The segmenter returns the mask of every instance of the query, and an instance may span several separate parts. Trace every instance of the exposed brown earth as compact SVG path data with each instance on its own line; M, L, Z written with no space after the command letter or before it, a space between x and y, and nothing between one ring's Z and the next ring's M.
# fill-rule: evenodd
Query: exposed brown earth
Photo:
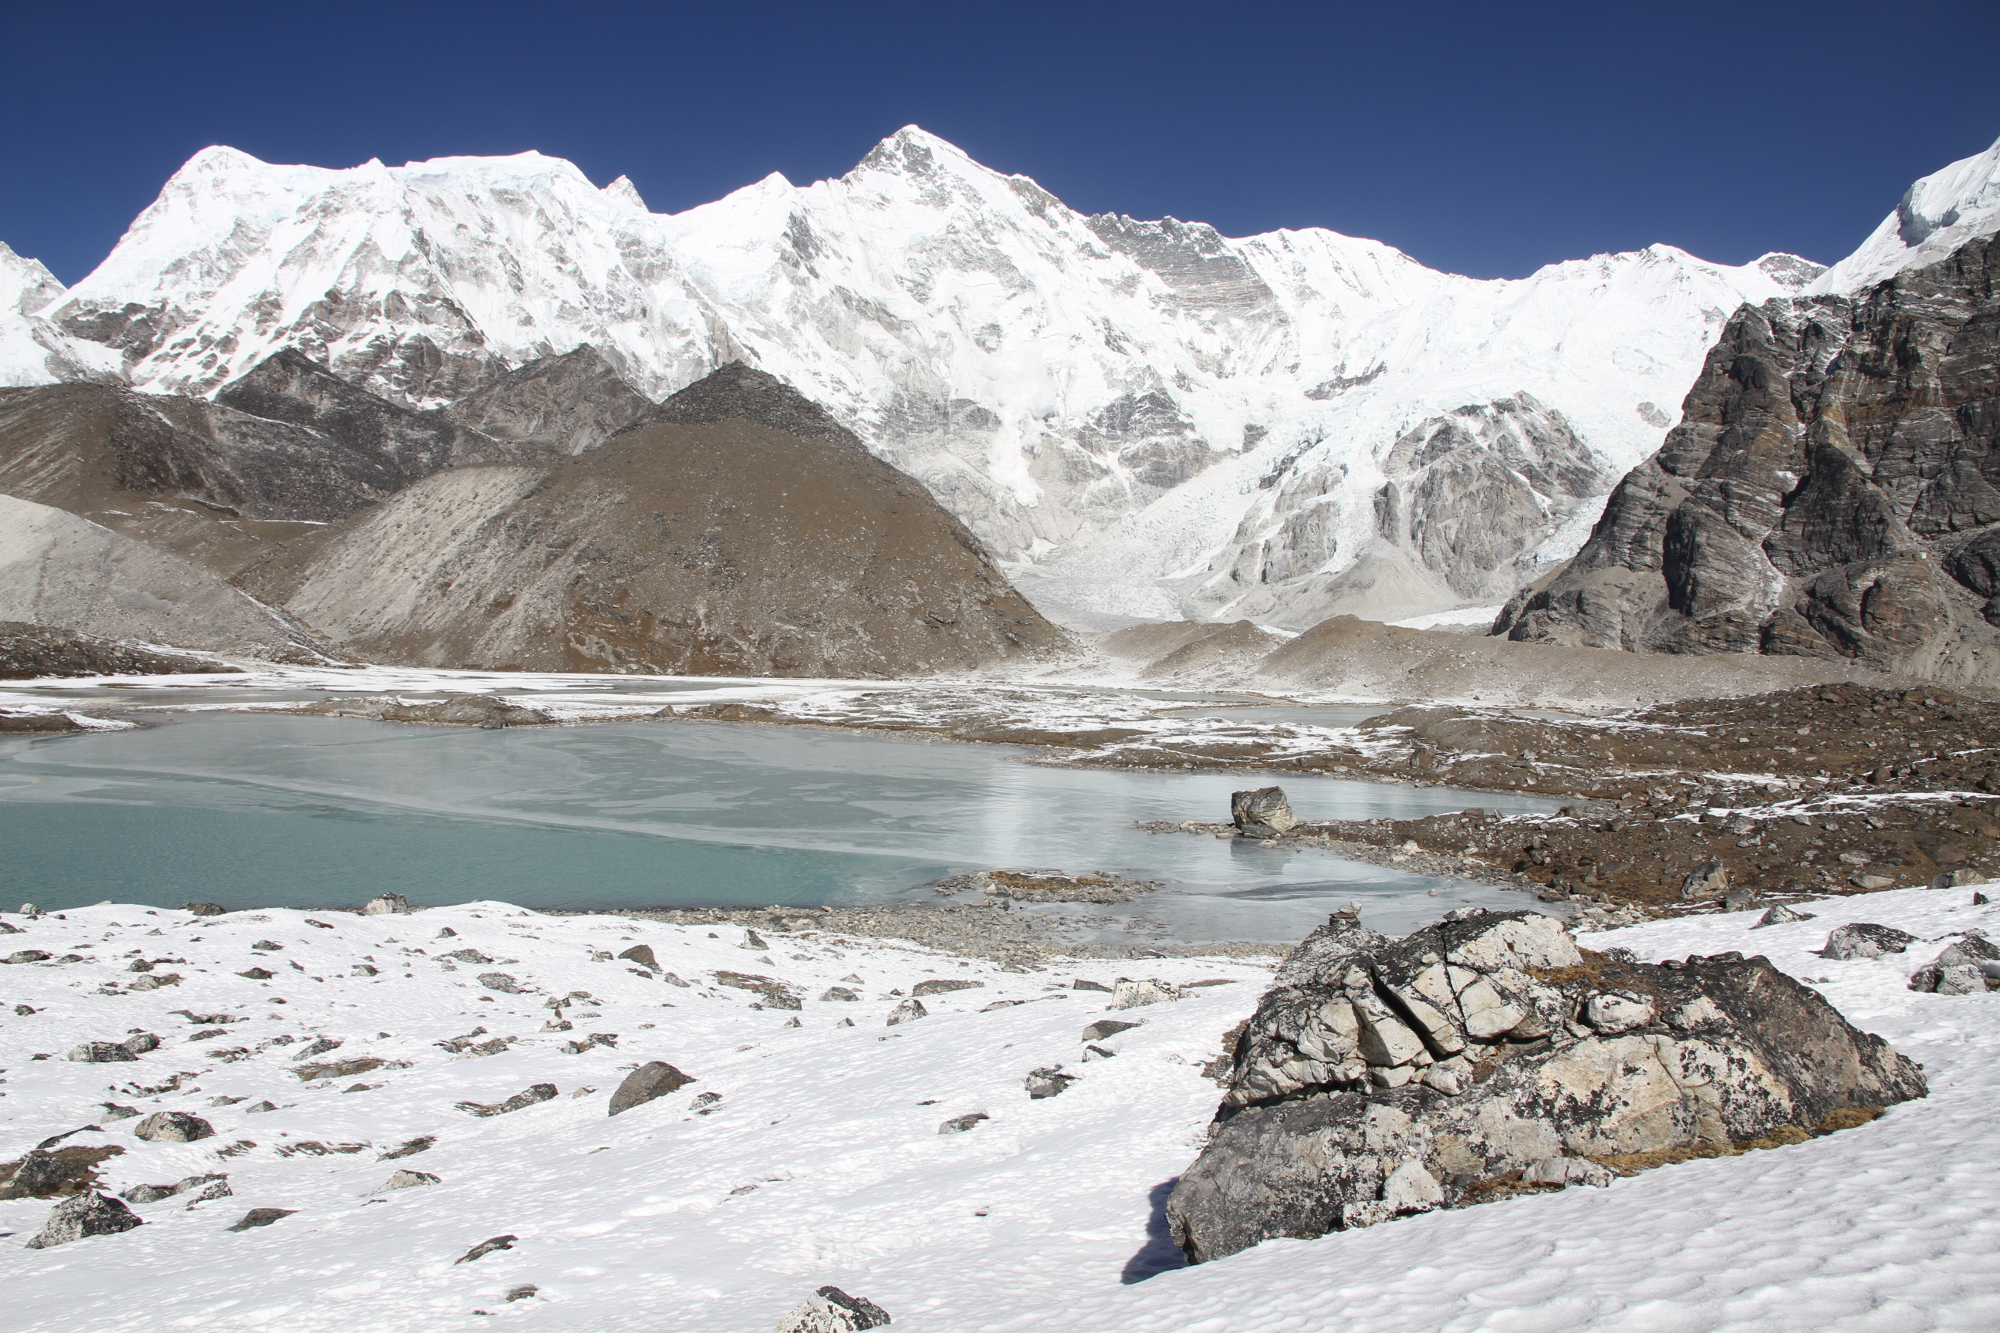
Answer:
M240 668L190 655L153 651L66 630L14 621L0 621L0 679L32 679L63 676L180 674L185 673L238 673Z

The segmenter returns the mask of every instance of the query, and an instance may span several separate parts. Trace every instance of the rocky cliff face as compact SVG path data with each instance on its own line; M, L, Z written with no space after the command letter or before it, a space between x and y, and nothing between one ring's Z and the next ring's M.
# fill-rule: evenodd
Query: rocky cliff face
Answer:
M1208 1145L1179 1181L1166 1207L1175 1238L1193 1262L1218 1258L1275 1236L1305 1237L1566 1184L1606 1184L1614 1173L1686 1158L1791 1142L1863 1122L1884 1107L1927 1094L1921 1070L1879 1038L1853 1029L1823 998L1759 959L1733 954L1649 966L1580 950L1561 922L1529 913L1464 909L1400 941L1391 941L1340 915L1306 939L1284 964L1238 1042L1232 1075Z
M971 534L912 481L874 457L812 403L763 373L729 366L679 394L609 443L551 466L463 466L432 475L378 506L325 529L243 575L244 585L372 660L432 666L765 675L887 676L966 668L1062 645L1065 638L1013 591Z
M1988 236L1969 241L1940 262L1901 272L1854 297L1822 296L1746 307L1729 323L1661 451L1618 484L1591 538L1571 562L1509 605L1494 629L1514 639L1666 652L1751 652L1836 658L1957 683L2000 682L2000 437L2000 241Z

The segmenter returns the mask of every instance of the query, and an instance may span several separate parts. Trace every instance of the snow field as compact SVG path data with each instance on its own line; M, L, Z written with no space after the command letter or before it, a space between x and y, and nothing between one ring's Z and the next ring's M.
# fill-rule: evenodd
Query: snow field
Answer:
M1242 963L1176 959L1017 972L898 945L765 933L768 954L737 947L744 933L601 917L553 918L490 902L386 918L273 910L199 919L174 911L108 905L26 922L0 946L94 960L13 965L0 972L0 1118L6 1159L85 1123L104 1127L62 1141L125 1147L104 1166L107 1191L226 1170L235 1195L193 1207L172 1199L134 1206L146 1227L42 1252L18 1248L46 1219L48 1200L0 1203L0 1275L21 1329L438 1327L475 1324L475 1308L548 1329L766 1328L824 1281L865 1293L905 1321L955 1327L1002 1289L1037 1290L1055 1256L1064 1280L1116 1286L1126 1264L1149 1247L1150 1192L1190 1158L1218 1093L1197 1071L1256 1000L1266 971ZM1067 989L1078 974L1110 984L1120 972L1175 981L1229 980L1126 1015L1145 1024L1102 1043L1118 1057L1083 1064L1082 1028L1106 1012L1110 995ZM216 1137L189 1144L145 1144L102 1112L101 1102L201 1114ZM699 1081L609 1120L605 1102L628 1068L663 1058ZM797 1030L755 994L713 984L718 969L784 979L806 995ZM71 1064L62 1056L82 1040L122 1040L133 1027L159 1033L163 1046L129 1064ZM293 1071L314 1036L344 1039L312 1060L384 1059L386 1066L304 1085ZM884 1021L904 993L925 979L976 979L981 987L922 998L930 1016L892 1027ZM107 993L135 949L184 980L152 991ZM557 1085L557 1099L486 1119L453 1109L460 1100L493 1104L542 1081ZM1020 1084L1028 1070L1061 1063L1080 1079L1058 1098L1031 1101ZM690 987L677 987L603 956L644 942ZM501 1054L454 1056L433 1044L474 1031L517 1040ZM226 1232L252 1206L299 1210L266 1230ZM543 1032L547 998L576 992L569 1032ZM382 1193L396 1168L435 1173L441 1184ZM468 1264L453 1262L479 1241L511 1233L517 1244ZM964 1134L940 1135L942 1121L979 1110L991 1117ZM172 1010L244 1015L242 1023L194 1025ZM617 1048L561 1049L596 1032L618 1033ZM436 1146L390 1162L380 1154L427 1135ZM528 993L493 992L478 978L503 971ZM816 999L851 974L857 1003ZM277 974L266 983L233 975L255 965ZM540 1288L533 1300L503 1300L523 1283ZM469 947L492 964L442 958ZM180 1090L141 1095L181 1072ZM708 1093L722 1095L707 1116L692 1113Z
M1932 1094L1863 1127L1776 1151L1676 1165L1612 1184L1413 1218L1309 1241L1275 1241L1210 1265L1124 1282L1172 1261L1148 1225L1168 1183L1197 1152L1218 1092L1196 1069L1254 1004L1266 973L1238 962L1167 959L1009 970L900 945L766 932L767 953L737 948L742 932L601 917L551 918L492 902L376 919L272 910L198 921L178 912L106 905L28 923L0 945L96 959L0 970L0 1118L7 1157L86 1122L128 1151L104 1164L109 1189L225 1169L236 1195L189 1209L172 1199L135 1207L147 1226L42 1252L16 1248L48 1215L47 1201L0 1203L0 1273L19 1329L459 1328L496 1318L547 1330L763 1330L823 1281L866 1295L922 1333L1484 1330L1905 1330L1990 1327L2000 1308L2000 1194L1990 1144L1999 997L1914 994L1906 979L1960 931L2000 929L2000 908L1968 906L1973 888L1898 891L1803 904L1816 920L1752 931L1755 912L1694 917L1584 936L1585 947L1627 946L1648 960L1733 950L1764 954L1925 1066ZM1106 1014L1108 995L1048 987L1119 975L1235 981L1113 1016L1146 1023L1107 1041L1117 1058L1082 1063L1081 1028ZM98 1111L102 1100L205 1115L218 1134L194 1145L144 1144ZM258 1047L277 1035L345 1037L323 1060L368 1056L411 1064L305 1086L291 1073L300 1045ZM1921 936L1906 954L1833 963L1810 952L1847 921L1879 921ZM701 1081L609 1120L604 1101L628 1066L657 1057ZM780 977L806 993L799 1030L750 994L712 985L717 969ZM131 1064L68 1064L69 1045L154 1030L165 1044ZM99 994L135 948L186 979L150 993ZM983 987L923 998L931 1017L887 1027L895 991L934 978L980 980ZM454 1111L457 1100L496 1102L539 1081L557 1085L556 1100L484 1120ZM692 987L680 989L593 957L643 942ZM455 1058L431 1044L480 1027L520 1039L502 1054ZM1029 1101L1020 1076L1059 1061L1080 1080L1057 1098ZM198 1049L179 1008L249 1016ZM546 996L574 992L573 1032L542 1033ZM299 1209L268 1229L225 1232L251 1206ZM396 1167L437 1173L440 1185L377 1193ZM105 1089L162 1083L186 1069L193 1085L155 1098ZM618 1047L565 1055L561 1042L616 1031ZM509 1233L514 1248L454 1264L477 1241ZM964 1134L939 1135L941 1121L978 1110L992 1117ZM444 970L441 955L468 946L496 960ZM533 993L493 993L476 978L504 971ZM426 1134L434 1148L387 1163L378 1154ZM814 998L852 973L859 1003ZM232 976L255 962L278 974L267 986ZM232 1064L199 1053L234 1046L257 1052ZM722 1094L712 1115L692 1114L697 1095ZM366 1150L313 1155L302 1141ZM216 1151L246 1138L258 1146L219 1160ZM244 1114L262 1096L284 1109Z

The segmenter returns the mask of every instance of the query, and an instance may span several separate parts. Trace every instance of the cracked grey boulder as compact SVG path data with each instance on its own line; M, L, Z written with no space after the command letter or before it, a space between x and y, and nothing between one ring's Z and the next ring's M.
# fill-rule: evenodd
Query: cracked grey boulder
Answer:
M1562 922L1530 913L1462 909L1400 941L1370 940L1350 917L1334 917L1287 958L1240 1038L1208 1145L1180 1179L1166 1207L1173 1236L1194 1263L1220 1257L1276 1236L1305 1237L1556 1185L1602 1183L1614 1172L1648 1165L1647 1154L1748 1144L1781 1132L1798 1137L1844 1127L1927 1091L1921 1071L1878 1038L1853 1029L1823 998L1759 959L1733 954L1657 965L1580 950Z
M1112 1003L1112 1008L1125 1009L1181 999L1181 991L1171 984L1154 979L1137 979L1119 978L1116 983Z
M157 1112L143 1118L132 1128L135 1137L152 1142L192 1142L214 1136L213 1126L203 1118L183 1112Z
M1910 944L1917 942L1916 936L1897 929L1873 923L1853 923L1833 929L1821 952L1823 957L1839 961L1872 959L1886 954L1904 952Z
M864 1297L852 1296L833 1286L821 1286L815 1295L797 1307L775 1326L774 1333L855 1333L889 1325L892 1321L888 1313Z
M1752 929L1802 922L1814 919L1817 914L1798 911L1782 904L1772 906L1752 925Z
M1233 792L1231 796L1231 823L1246 836L1266 838L1273 837L1295 828L1298 822L1281 787L1273 786L1266 788Z
M91 1236L120 1233L142 1225L143 1221L120 1200L95 1192L73 1196L57 1205L40 1232L24 1244L27 1249L44 1249L65 1244Z
M1032 1070L1024 1079L1023 1086L1031 1099L1044 1099L1060 1095L1068 1086L1077 1081L1077 1076L1062 1073L1059 1065Z
M887 1017L887 1025L899 1025L927 1016L929 1012L919 999L910 998L903 1001L894 1008Z
M361 910L364 915L408 914L411 910L406 896L398 893L385 893L367 901Z
M620 1084L609 1100L607 1116L614 1116L698 1081L663 1061L650 1061L633 1070Z
M2000 959L2000 949L1978 932L1969 932L1943 950L1933 961L1912 974L1909 985L1911 990L1944 994L1984 994L1988 987L1980 966Z
M80 1044L69 1052L66 1058L70 1061L96 1063L132 1061L137 1058L131 1049L121 1043L94 1041Z

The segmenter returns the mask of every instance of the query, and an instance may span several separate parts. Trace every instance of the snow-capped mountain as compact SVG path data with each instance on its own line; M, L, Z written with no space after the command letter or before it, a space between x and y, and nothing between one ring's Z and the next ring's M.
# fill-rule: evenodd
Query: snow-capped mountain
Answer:
M794 383L939 497L1002 556L1024 588L1051 606L1121 615L1244 614L1301 625L1392 585L1409 589L1403 615L1505 596L1537 563L1573 552L1609 485L1658 445L1715 334L1738 304L1797 292L1819 268L1781 254L1741 267L1714 266L1667 246L1558 264L1520 280L1476 280L1432 271L1389 246L1312 228L1229 240L1205 225L1077 214L1026 178L995 173L914 126L885 139L847 176L798 188L776 175L681 215L651 215L626 179L599 190L573 164L535 154L336 169L268 165L228 148L207 148L177 173L98 270L41 310L66 336L120 352L132 383L155 391L209 393L287 345L382 394L424 407L456 401L521 363L588 343L655 399L736 358ZM1379 516L1421 479L1396 473L1398 440L1462 410L1499 422L1522 400L1564 457L1565 488L1543 493L1513 464L1527 437L1471 431L1456 463L1461 499L1509 488L1509 499L1469 543L1501 561L1472 594L1455 572L1426 563L1454 543L1412 543Z
M1958 161L1914 183L1896 207L1854 253L1829 268L1807 287L1805 294L1849 295L1906 269L1925 266L1942 259L1968 241L2000 230L2000 139L1985 151Z
M0 242L0 388L92 379L116 380L123 377L122 357L111 349L69 337L38 312L61 301L66 290L41 262L20 256Z

